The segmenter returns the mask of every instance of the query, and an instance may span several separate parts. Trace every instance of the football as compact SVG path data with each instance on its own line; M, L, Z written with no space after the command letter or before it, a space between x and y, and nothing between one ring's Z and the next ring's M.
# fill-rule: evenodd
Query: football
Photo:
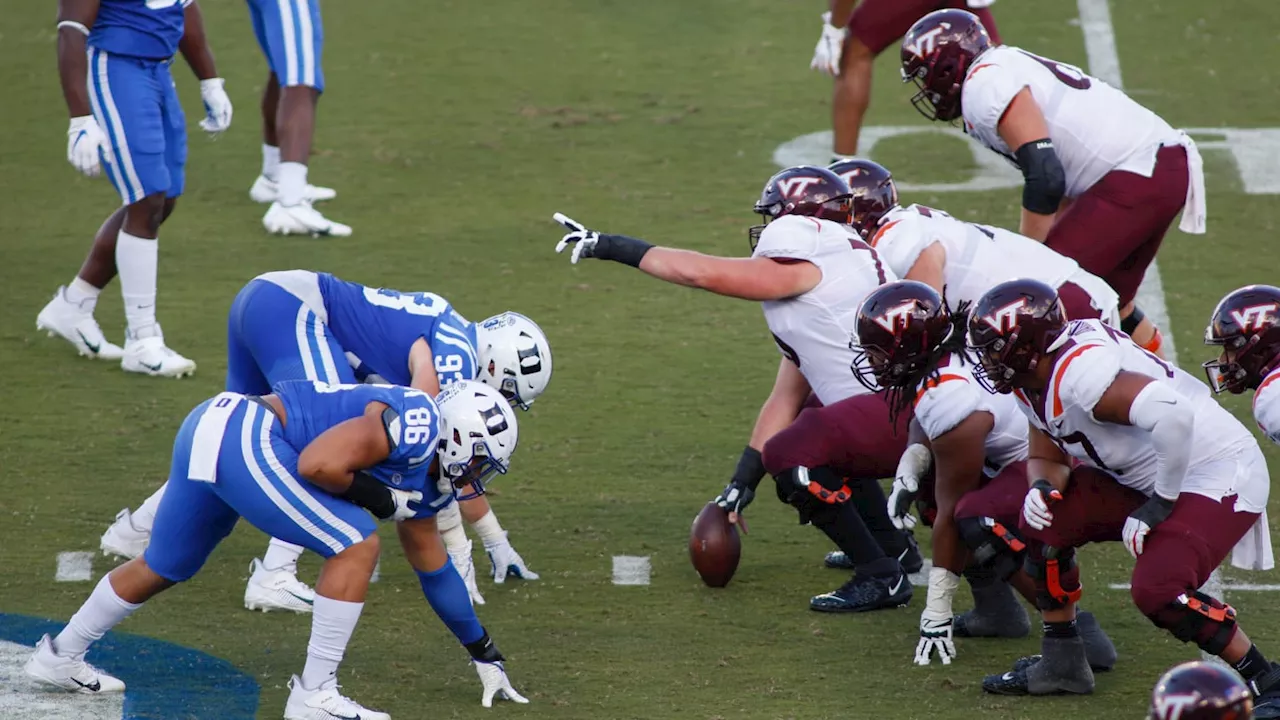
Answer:
M693 521L689 543L689 550L692 564L706 585L710 587L725 587L732 578L740 561L741 543L737 527L729 522L728 513L714 502L709 502L698 514Z

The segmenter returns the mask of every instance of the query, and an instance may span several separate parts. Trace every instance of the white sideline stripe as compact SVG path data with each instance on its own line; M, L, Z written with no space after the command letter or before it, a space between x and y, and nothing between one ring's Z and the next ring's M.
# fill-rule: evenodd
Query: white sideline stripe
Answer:
M1079 17L1084 39L1090 74L1122 90L1123 85L1113 25L1110 14L1108 0L1077 0ZM1155 261L1149 267L1137 295L1137 301L1154 323L1165 331L1164 344L1167 357L1177 365L1177 356L1160 274ZM1215 569L1200 590L1220 600L1225 600L1225 588L1220 569ZM1202 651L1201 655L1207 660L1222 661ZM1245 586L1232 585L1230 589L1245 589Z
M370 583L377 583L380 578L380 557L376 562L372 573L370 579Z
M55 582L80 582L92 580L92 566L93 552L86 552L76 551L74 552L61 552L57 554L55 577Z
M1280 592L1280 584L1265 584L1224 582L1219 584L1220 590L1225 590L1251 592ZM1127 583L1117 583L1108 585L1108 588L1112 590L1129 590L1132 586Z
M612 557L612 582L616 585L634 585L646 586L650 584L651 566L650 558L646 556L628 556L621 555Z

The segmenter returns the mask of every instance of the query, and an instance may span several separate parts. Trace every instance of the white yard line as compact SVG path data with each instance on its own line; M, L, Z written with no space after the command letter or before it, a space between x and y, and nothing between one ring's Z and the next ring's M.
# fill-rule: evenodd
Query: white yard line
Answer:
M650 558L646 556L626 556L620 555L612 557L612 580L614 585L646 586L650 584L651 566Z
M56 561L55 582L77 582L88 581L92 579L92 566L93 552L61 552L57 554Z

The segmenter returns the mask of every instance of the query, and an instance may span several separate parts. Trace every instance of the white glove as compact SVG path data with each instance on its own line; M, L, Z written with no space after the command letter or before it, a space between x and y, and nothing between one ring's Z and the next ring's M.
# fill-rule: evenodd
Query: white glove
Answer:
M463 579L473 605L484 605L485 601L478 588L474 563L472 557L472 541L468 540L457 548L449 547L447 549L454 566Z
M843 45L847 33L847 28L831 26L831 12L824 12L822 16L823 24L822 33L815 48L810 68L821 72L832 77L839 76Z
M522 558L514 549L507 539L507 534L504 530L502 540L492 543L485 542L485 549L492 566L492 576L495 583L500 584L504 583L508 574L526 580L539 580L539 575L528 569Z
M917 443L909 446L900 459L890 495L887 502L887 510L893 524L898 529L908 531L916 526L917 520L910 512L911 506L919 492L919 477L927 472L932 462L932 455L930 450L922 444Z
M211 135L215 135L228 129L231 123L233 111L231 102L224 89L224 78L213 78L200 81L201 96L206 110L206 117L198 123L202 129Z
M89 177L97 177L101 172L100 150L105 144L105 136L92 115L70 118L68 134L67 159L78 171Z
M957 652L953 639L953 616L949 614L944 617L933 617L929 610L925 610L922 614L920 624L920 636L916 649L914 662L918 666L930 665L932 653L936 650L937 654L943 665L949 665L956 656Z
M420 508L411 508L409 503L417 503L421 502L423 496L420 491L406 491L393 488L389 488L395 505L395 510L390 519L395 521L408 520L413 518L417 513Z
M1135 559L1142 554L1146 537L1154 527L1165 520L1173 509L1174 501L1162 498L1157 495L1152 497L1129 516L1126 520L1122 530L1122 538L1124 545Z
M558 243L555 250L559 254L572 243L573 249L571 257L571 264L576 264L580 259L592 257L599 238L599 233L595 231L586 229L585 226L558 212L553 215L554 220L570 230Z
M487 708L492 707L494 698L509 700L521 704L528 704L528 699L519 694L512 686L504 668L503 662L484 662L477 660L472 660L483 686L482 705Z
M1053 515L1049 509L1050 504L1062 500L1062 494L1051 486L1045 481L1038 481L1028 492L1024 500L1023 511L1023 517L1030 526L1038 530L1045 529L1052 525Z

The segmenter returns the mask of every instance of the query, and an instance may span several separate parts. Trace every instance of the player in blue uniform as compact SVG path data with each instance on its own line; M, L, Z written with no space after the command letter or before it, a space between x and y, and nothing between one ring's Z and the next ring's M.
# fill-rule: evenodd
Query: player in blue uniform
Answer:
M325 84L322 66L323 30L319 0L247 0L253 29L269 69L261 105L263 117L263 171L250 189L250 198L259 203L272 203L263 218L263 226L271 233L322 236L349 236L352 231L349 226L329 220L313 207L313 202L331 199L337 195L333 189L308 185L307 176L318 101Z
M480 379L501 392L513 405L524 408L546 389L552 369L550 348L542 331L526 317L509 311L474 325L458 314L444 298L431 293L406 293L347 282L326 273L297 270L267 273L252 280L237 296L229 312L227 391L264 395L275 381L306 379L333 383L384 382L416 388L434 396L445 386L460 380ZM521 578L538 579L514 550L478 486L462 489L460 508L451 504L439 520L451 553L475 600L482 603L471 558L471 544L461 526L464 514L481 536L492 561L495 580L501 583L508 571ZM312 590L295 576L302 545L274 538L262 560L254 559L244 598L247 609L310 612ZM139 555L149 542L149 531L164 492L163 486L136 511L122 510L100 541L104 552L129 557Z
M212 135L228 129L233 111L206 41L199 6L192 0L59 0L58 65L64 97L71 116L67 160L85 175L95 176L104 171L123 199L123 206L102 223L91 250L73 282L59 289L37 316L37 328L70 341L82 355L121 362L123 370L156 376L182 376L194 372L195 363L167 348L156 317L158 230L183 191L187 148L185 119L168 65L179 49L199 80L206 113L200 126ZM101 290L118 272L128 325L124 349L107 341L92 314Z
M478 382L457 383L435 401L421 390L381 385L335 385L294 380L275 385L267 396L225 392L200 404L187 416L174 442L168 490L156 516L153 542L143 555L109 572L56 638L42 637L24 670L46 685L88 694L123 692L125 683L84 663L90 646L155 595L194 576L241 517L264 532L305 546L326 558L316 590L312 632L303 675L292 677L284 718L296 720L390 720L388 715L364 708L338 693L336 673L358 619L380 550L374 519L396 520L406 557L417 573L426 599L471 655L483 683L486 706L496 697L526 702L509 684L500 654L477 619L460 576L453 567L436 530L434 514L453 499L450 486L481 481L506 470L519 438L515 415L507 402L494 390Z

